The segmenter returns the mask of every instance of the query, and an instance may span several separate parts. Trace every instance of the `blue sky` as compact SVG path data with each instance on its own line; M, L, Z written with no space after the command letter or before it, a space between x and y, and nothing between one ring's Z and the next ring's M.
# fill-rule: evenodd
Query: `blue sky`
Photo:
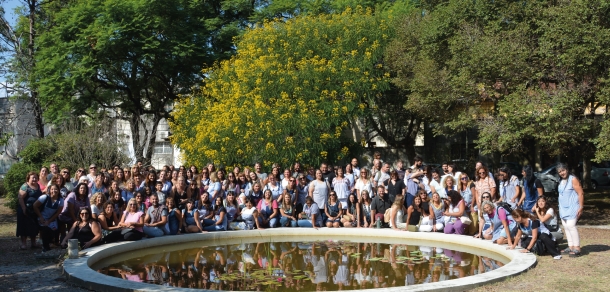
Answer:
M14 25L16 21L16 17L14 13L15 8L19 6L23 5L23 3L17 0L6 0L2 1L2 8L4 9L5 13L5 17L10 24ZM6 95L4 88L0 88L0 97L5 97ZM0 82L4 83L4 79L1 75L0 78Z
M2 7L4 8L6 17L8 21L12 24L14 24L16 20L16 18L14 14L14 9L19 6L23 3L17 0L4 0L2 3Z

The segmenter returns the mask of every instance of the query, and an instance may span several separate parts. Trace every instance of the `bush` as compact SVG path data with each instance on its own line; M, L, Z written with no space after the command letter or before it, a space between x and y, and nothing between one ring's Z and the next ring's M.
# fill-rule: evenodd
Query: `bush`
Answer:
M6 190L4 184L4 178L0 178L0 197L5 197L6 195Z
M31 171L37 171L36 166L30 165L20 162L12 165L8 171L5 176L4 182L4 186L6 191L6 201L5 205L11 209L16 210L18 205L18 195L19 189L23 183L25 183L27 173Z
M38 168L42 167L47 161L55 152L57 148L53 140L48 138L39 138L30 140L27 145L19 154L22 162L28 165L33 165L38 166Z

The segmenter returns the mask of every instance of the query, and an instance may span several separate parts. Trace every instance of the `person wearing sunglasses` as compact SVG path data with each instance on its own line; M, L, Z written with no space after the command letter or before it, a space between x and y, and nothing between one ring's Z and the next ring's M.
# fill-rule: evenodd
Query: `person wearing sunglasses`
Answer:
M78 239L81 249L85 249L100 244L102 237L102 232L99 223L94 220L91 215L91 211L89 207L80 208L78 220L74 223L68 234L62 242L62 247L67 247L68 239Z
M482 202L481 195L486 192L490 194L492 203L496 197L496 185L495 181L491 175L489 175L489 171L487 167L483 165L476 168L475 184L476 194L477 194L476 201L475 211L480 211L481 209L480 207Z
M473 206L475 202L476 192L475 184L471 181L466 173L460 173L459 179L457 183L457 187L464 200L466 209L465 208L466 215L470 218L472 222L469 226L466 232L469 235L475 235L479 229L478 222L478 215L474 210ZM490 196L488 193L488 197Z
M488 240L492 238L491 231L492 231L491 227L491 222L488 221L478 220L479 218L483 218L483 216L482 212L481 212L477 219L478 223L478 224L482 224L482 226L478 226L479 228L478 233L475 234L474 237L480 237ZM490 194L486 192L481 195L482 201L491 201L491 196Z
M512 247L514 241L519 239L515 238L517 232L518 226L510 213L502 207L496 207L490 200L491 194L486 193L481 196L483 200L481 205L482 207L480 218L482 226L480 227L481 235L479 234L475 235L476 238L482 237L500 245L507 244ZM490 225L485 224L490 222Z
M132 198L128 202L126 211L123 213L121 221L118 225L123 228L121 232L122 239L126 241L133 241L140 240L144 235L143 231L144 221L144 216L143 212L139 211L138 205L136 199Z
M64 179L64 183L63 187L65 187L68 192L68 193L73 191L75 185L72 178L70 176L70 170L67 168L62 168L60 172L60 174L63 178Z

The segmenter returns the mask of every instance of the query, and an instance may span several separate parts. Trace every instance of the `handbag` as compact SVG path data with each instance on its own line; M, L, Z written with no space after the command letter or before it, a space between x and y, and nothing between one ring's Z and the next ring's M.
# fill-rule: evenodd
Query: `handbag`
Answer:
M461 222L466 225L470 225L472 222L472 220L467 216L461 216L460 219Z
M121 235L124 235L134 230L131 228L125 228L121 230Z
M391 208L387 208L385 212L383 218L384 223L389 223L391 218Z

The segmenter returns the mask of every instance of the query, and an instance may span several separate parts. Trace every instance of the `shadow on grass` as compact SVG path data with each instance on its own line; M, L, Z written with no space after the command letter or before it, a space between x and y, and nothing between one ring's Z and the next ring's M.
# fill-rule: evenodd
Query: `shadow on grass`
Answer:
M595 253L608 251L610 250L610 246L606 245L595 244L591 245L588 245L581 247L581 253L582 255L586 255L591 253Z

